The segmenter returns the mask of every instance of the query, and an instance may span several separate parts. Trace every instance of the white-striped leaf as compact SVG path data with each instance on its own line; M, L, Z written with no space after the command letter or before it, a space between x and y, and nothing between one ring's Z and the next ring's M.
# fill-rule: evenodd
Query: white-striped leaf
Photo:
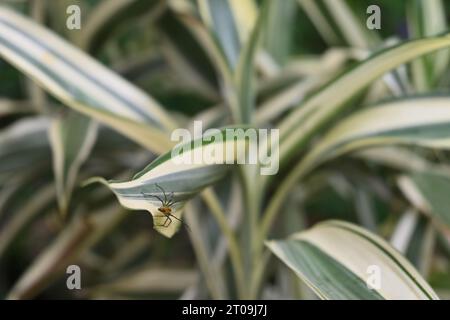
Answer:
M258 43L260 39L267 20L269 8L269 1L264 1L262 6L259 11L259 15L255 25L243 48L239 58L239 60L235 74L235 79L239 104L239 108L241 111L241 121L244 123L252 123L253 113L255 101L255 93L253 77L255 77L254 70L254 65L258 47Z
M230 137L226 135L226 130L220 132L221 139L212 138L208 141L206 140L207 134L201 138L177 145L173 157L171 151L159 157L130 180L121 182L117 181L107 181L102 178L91 178L88 183L93 182L100 182L106 184L114 193L123 207L136 210L146 210L152 214L155 229L165 236L170 237L179 229L182 210L186 201L198 194L202 189L210 185L223 177L229 167L226 164L241 163L248 140L244 137ZM170 223L167 218L157 210L162 205L160 200L165 200L165 195L168 199L172 199L176 202L172 207L172 215ZM207 155L212 155L221 161L211 162L207 160Z
M217 39L230 68L234 69L238 62L240 50L240 45L239 34L233 12L229 2L229 0L199 0L198 2L201 15L204 22L211 30Z
M97 132L97 123L76 112L71 112L54 119L49 129L49 139L51 143L53 155L53 164L55 179L55 183L58 199L58 203L61 213L65 216L69 203L71 194L75 184L78 172L81 166L87 158L96 140Z
M158 103L142 91L91 58L80 50L64 41L57 35L17 13L4 7L0 7L0 56L12 64L39 83L45 89L68 106L84 114L108 125L144 146L156 152L164 152L171 146L163 131L175 125Z
M448 149L450 145L450 97L420 97L401 99L391 102L387 102L359 112L340 122L337 126L330 130L308 155L306 161L315 166L321 161L328 159L359 148L381 145L400 144L418 145L427 147Z
M441 227L445 224L447 228L450 228L450 200L448 196L450 188L450 177L446 174L438 171L428 170L413 173L399 179L399 184L402 190L409 199L416 207L432 217Z
M275 241L269 241L267 244L274 254L279 258L301 278L320 297L324 299L386 299L425 300L438 298L429 285L406 259L381 238L353 224L336 221L328 221L319 224L309 230L295 234L285 240ZM380 275L379 284L369 277Z
M383 50L373 55L356 66L338 77L316 93L312 95L306 100L280 124L280 160L285 161L288 157L293 155L297 147L305 143L308 139L319 127L323 125L339 112L348 100L361 90L388 71L408 61L430 52L445 48L450 46L450 34L410 41Z
M89 15L84 25L80 34L79 45L87 51L93 53L97 52L108 39L108 36L112 34L115 29L123 23L123 20L130 20L140 15L148 14L152 9L157 8L161 1L149 0L107 0L99 3Z
M399 220L394 231L393 232L390 241L391 245L406 257L417 269L422 274L428 274L429 272L435 246L435 231L433 226L429 219L414 210L407 210Z
M48 119L41 117L23 118L12 125L0 131L0 186L3 180L12 176L27 172L30 168L37 167L42 163L48 162L50 155L49 145L46 133L49 123Z
M34 111L33 108L32 103L28 101L17 101L6 99L0 99L0 117L15 114L25 113Z

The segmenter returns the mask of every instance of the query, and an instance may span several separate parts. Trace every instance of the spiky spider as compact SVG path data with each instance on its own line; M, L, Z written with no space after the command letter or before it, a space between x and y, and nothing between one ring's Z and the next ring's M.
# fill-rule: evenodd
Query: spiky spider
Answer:
M155 226L165 227L169 227L172 222L172 218L173 218L179 221L189 230L191 230L190 229L186 223L185 223L180 219L174 215L172 213L173 209L172 206L179 201L174 201L173 198L174 193L172 192L171 192L169 197L167 197L165 190L160 186L157 184L155 184L162 192L164 196L164 199L161 199L159 196L148 194L141 192L144 198L152 197L157 199L161 202L161 206L157 210L163 214L158 215L154 215L154 217L164 217L166 218L163 224L157 225Z

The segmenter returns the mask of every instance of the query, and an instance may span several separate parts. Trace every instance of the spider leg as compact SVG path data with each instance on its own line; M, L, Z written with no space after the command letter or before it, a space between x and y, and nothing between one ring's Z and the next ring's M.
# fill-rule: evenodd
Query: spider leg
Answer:
M164 201L167 202L167 197L165 192L163 188L156 183L155 185L163 192L164 197Z
M155 226L162 227L168 227L172 221L169 216L165 215L155 215L154 218L159 217L164 217L166 218L163 223L159 224L155 224ZM166 223L169 221L169 224Z
M140 193L142 194L144 198L153 197L157 199L163 204L164 204L164 202L160 197L155 195L145 194L142 192Z
M174 215L173 214L169 214L169 215L177 220L182 223L182 224L189 232L191 231L189 226L183 221Z
M172 220L168 214L167 217L167 218L164 224L165 225L168 220L170 222L167 224L168 225L164 227L169 227L172 222Z

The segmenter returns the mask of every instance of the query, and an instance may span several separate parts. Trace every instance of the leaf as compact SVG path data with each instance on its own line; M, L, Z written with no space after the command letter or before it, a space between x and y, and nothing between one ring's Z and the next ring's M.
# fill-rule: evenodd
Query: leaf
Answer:
M222 178L228 170L225 164L239 162L239 154L243 156L242 150L246 149L246 138L242 134L235 137L226 134L226 129L214 131L211 135L207 133L202 137L183 143L178 144L175 148L158 158L128 181L107 181L102 178L93 178L85 183L100 182L111 188L123 207L136 210L145 210L151 213L155 230L168 237L172 237L181 225L181 213L186 201L198 194L201 190ZM167 219L158 209L162 204L160 200L172 199L177 203L172 206L172 216L170 224ZM208 154L217 157L213 163L207 160Z
M417 37L434 36L446 31L447 27L444 2L440 0L422 0L409 3L408 11L410 23L408 23L408 32L413 37ZM426 56L413 62L413 67L412 71L415 72L413 79L418 85L418 89L426 89L436 84L437 80L442 76L446 69L450 58L450 54L449 50L443 50L432 55Z
M241 121L244 123L251 123L253 115L255 100L255 91L253 82L254 74L254 65L259 41L267 20L269 8L269 1L264 1L259 13L258 19L239 57L239 61L235 75L235 80L237 87L237 91L239 104L239 108L241 111Z
M233 13L234 19L241 43L245 41L253 28L257 20L258 14L258 6L255 0L248 0L244 1L238 0L228 0Z
M123 20L129 20L148 13L157 8L160 1L154 0L107 0L99 3L90 14L80 33L79 45L87 51L89 52L96 53L108 39L108 35L114 32L115 29L123 23Z
M197 275L196 270L187 269L159 268L148 266L132 272L122 275L113 281L98 285L88 290L91 295L98 295L115 293L140 294L148 293L175 292L179 292L184 290L195 282Z
M164 34L163 53L167 60L179 75L186 77L208 95L216 99L218 88L217 79L218 75L218 71L224 71L226 64L224 57L214 49L217 49L209 38L207 32L202 25L191 19L183 19L182 15L166 10L157 21L157 26L160 32ZM186 49L185 44L189 44L189 50Z
M214 34L221 48L229 66L233 70L236 66L239 58L240 48L240 42L239 35L235 19L228 0L199 0L199 9L205 24L209 27Z
M155 152L163 152L170 148L171 144L163 132L175 126L173 122L158 103L142 91L97 62L50 31L26 18L4 7L0 7L0 56L12 64L39 83L46 90L68 106L84 114L110 126L128 137Z
M322 38L330 45L335 45L339 44L339 37L334 29L319 7L317 1L313 0L298 0L299 4L311 20L317 30Z
M76 180L77 175L80 168L89 155L92 148L96 140L97 132L97 124L88 118L76 112L69 112L69 113L54 120L49 130L49 138L51 143L53 155L53 165L55 177L55 183L57 194L59 207L62 215L66 215L70 199Z
M382 145L401 144L415 145L434 148L441 148L446 149L450 148L450 110L448 106L450 98L438 96L434 97L420 97L400 99L391 102L387 102L359 112L345 119L329 131L308 155L304 161L316 167L320 162L360 148Z
M20 277L7 295L7 299L31 299L48 286L59 276L64 273L69 265L77 261L80 255L97 243L122 221L126 214L123 209L117 210L114 206L104 208L100 211L89 215L77 215L61 232L50 245L48 245L28 267Z
M369 31L365 25L355 15L345 1L341 0L324 0L324 3L327 8L329 13L334 19L343 36L348 44L354 47L365 48L369 48L372 43L377 41L374 30Z
M404 213L397 224L395 229L392 234L390 242L393 247L406 256L411 263L419 270L422 275L427 275L429 271L435 245L435 231L430 220L426 217L413 210L409 210Z
M299 105L279 126L280 130L280 160L283 162L293 155L297 148L303 145L317 129L324 125L332 118L342 110L348 100L361 90L388 71L410 60L430 52L450 46L450 35L444 35L410 41L383 50L373 55L355 66L332 81Z
M439 299L432 289L408 261L381 238L353 224L337 221L328 221L319 224L309 230L297 233L285 240L273 241L268 241L267 245L271 251L299 276L311 289L323 299L364 299L377 300L381 299L430 300ZM380 288L369 288L367 282L372 274L367 272L373 266L378 267L380 272Z
M450 178L447 174L433 170L415 172L407 176L401 177L399 180L399 184L402 190L410 201L419 209L431 216L440 225L444 224L448 228L450 228L450 200L448 196L448 193L450 189Z
M50 153L46 131L49 124L48 118L40 117L32 117L16 121L14 124L0 131L0 186L3 179L12 176L16 176L20 173L24 173L33 168L37 167L42 163L47 163Z
M296 28L286 28L286 26L295 25L296 12L297 6L296 0L287 0L283 1L270 1L268 13L267 24L265 31L265 37L264 46L273 58L279 63L283 65L289 58L292 45L292 38Z
M30 197L22 200L22 206L15 210L14 211L8 221L4 223L0 233L0 258L5 252L11 243L15 240L18 235L31 220L33 219L55 199L55 193L54 186L50 184L44 186L40 186Z
M30 101L24 101L18 100L20 101L5 99L1 99L0 97L0 118L4 116L10 115L14 115L24 113L29 113L33 112L33 107Z

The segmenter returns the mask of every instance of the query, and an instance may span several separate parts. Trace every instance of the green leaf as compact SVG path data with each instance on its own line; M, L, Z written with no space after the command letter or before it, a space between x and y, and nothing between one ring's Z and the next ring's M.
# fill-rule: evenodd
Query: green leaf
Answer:
M237 91L239 104L239 108L241 111L241 121L244 123L251 123L252 120L255 101L255 91L253 81L254 76L255 78L254 69L255 57L256 57L259 41L267 20L269 8L269 1L265 1L261 9L260 8L258 19L240 55L238 64L235 75L235 80L237 87Z
M42 250L39 254L25 270L8 293L7 299L30 299L34 297L51 284L52 282L65 273L67 266L75 263L80 256L95 245L121 222L126 215L123 209L112 207L107 207L98 212L76 216L70 222L47 247Z
M409 41L381 51L371 56L337 78L303 102L280 125L280 160L284 163L290 156L294 155L297 148L303 146L317 129L323 126L342 110L348 100L361 90L388 71L410 60L430 52L450 46L450 35L447 34L439 36Z
M285 240L273 241L268 241L267 245L271 251L299 276L311 289L323 299L389 299L422 300L439 299L427 283L407 260L381 238L353 224L337 221L328 221L319 224L309 230L295 234ZM369 287L371 272L367 272L374 266L378 267L380 278L380 287Z
M29 170L47 162L50 156L50 152L48 140L46 135L46 131L49 124L48 118L40 117L32 117L17 121L12 125L0 131L0 184L9 177L16 176L20 173L25 173Z
M333 27L323 13L319 6L317 1L313 0L298 0L298 2L301 7L309 17L322 38L330 45L335 45L340 44L339 36L336 32Z
M169 129L175 127L174 123L158 103L142 91L103 66L78 49L69 44L52 32L11 10L0 6L0 56L12 64L39 83L46 90L68 106L84 114L110 126L128 137L155 152L163 152L170 148L171 144L164 132Z
M14 115L24 113L31 113L34 111L33 108L32 103L28 101L20 101L4 99L0 99L0 117L6 116L9 115Z
M78 40L80 47L89 52L96 53L108 39L108 36L111 35L124 20L130 20L144 14L148 14L154 9L158 8L160 1L152 0L107 0L99 3L89 15L84 25L83 25L79 40Z
M195 270L190 269L156 268L150 265L146 265L138 269L119 276L118 278L106 283L97 285L95 287L87 289L90 295L101 297L110 296L114 293L127 293L142 294L168 292L166 293L181 292L186 289L195 282L197 274Z
M450 178L447 173L437 171L429 170L425 171L415 172L399 179L399 183L402 190L411 202L419 209L431 216L440 225L444 224L447 228L450 227L450 200L448 196L448 192L450 189Z
M446 11L443 1L439 0L421 0L408 3L408 16L409 20L408 27L408 32L413 37L421 37L434 36L447 30ZM448 65L450 57L450 53L447 49L434 54L426 56L413 62L412 69L414 73L413 79L416 83L416 88L420 90L427 89L436 84L445 71Z
M289 59L292 43L292 37L296 28L285 28L289 25L295 25L296 12L297 6L296 0L286 0L284 1L270 1L269 8L267 25L265 29L265 37L264 46L273 58L282 65Z
M111 189L117 197L122 206L136 210L145 210L152 214L155 230L168 237L172 237L181 225L181 214L186 201L198 194L201 190L222 178L226 173L228 168L226 164L239 161L238 156L246 147L247 139L241 135L236 137L227 135L225 130L218 131L219 135L206 135L200 138L179 144L175 148L158 158L128 181L107 181L102 178L92 178L86 183L97 182L103 183ZM171 205L172 212L169 220L157 209L162 206L162 201L171 199L177 203ZM207 160L207 155L215 155L219 161L211 162Z
M393 246L408 258L408 259L419 271L423 275L429 274L430 266L432 262L433 253L435 248L435 231L433 226L428 218L414 210L407 210L399 220L392 234L390 241L391 245Z
M415 145L434 148L441 148L446 149L450 148L450 110L448 106L450 98L446 97L434 96L436 97L420 97L400 99L390 102L386 102L368 109L358 112L342 121L327 133L307 156L303 162L316 166L323 161L357 149L380 145L401 144Z
M53 155L53 165L55 177L55 183L58 199L58 204L62 215L66 215L70 199L76 180L77 175L80 168L89 155L92 148L96 140L97 132L97 124L88 118L76 112L70 112L53 120L49 130L49 139L51 143Z
M371 47L379 42L378 36L376 30L369 30L365 24L366 15L359 14L355 14L347 3L342 0L324 0L324 3L328 10L330 15L332 16L346 41L351 46L366 49Z
M239 35L235 19L228 0L198 0L200 12L205 23L211 30L215 36L221 48L230 68L233 69L236 67L239 57L240 49L240 42Z
M5 211L12 213L8 220L5 222L0 230L0 257L5 253L8 248L29 223L50 204L55 200L55 190L53 184L46 184L48 185L40 186L34 191L32 195L24 199L21 199L21 205L16 209L7 207ZM23 191L23 189L19 189L18 192Z

